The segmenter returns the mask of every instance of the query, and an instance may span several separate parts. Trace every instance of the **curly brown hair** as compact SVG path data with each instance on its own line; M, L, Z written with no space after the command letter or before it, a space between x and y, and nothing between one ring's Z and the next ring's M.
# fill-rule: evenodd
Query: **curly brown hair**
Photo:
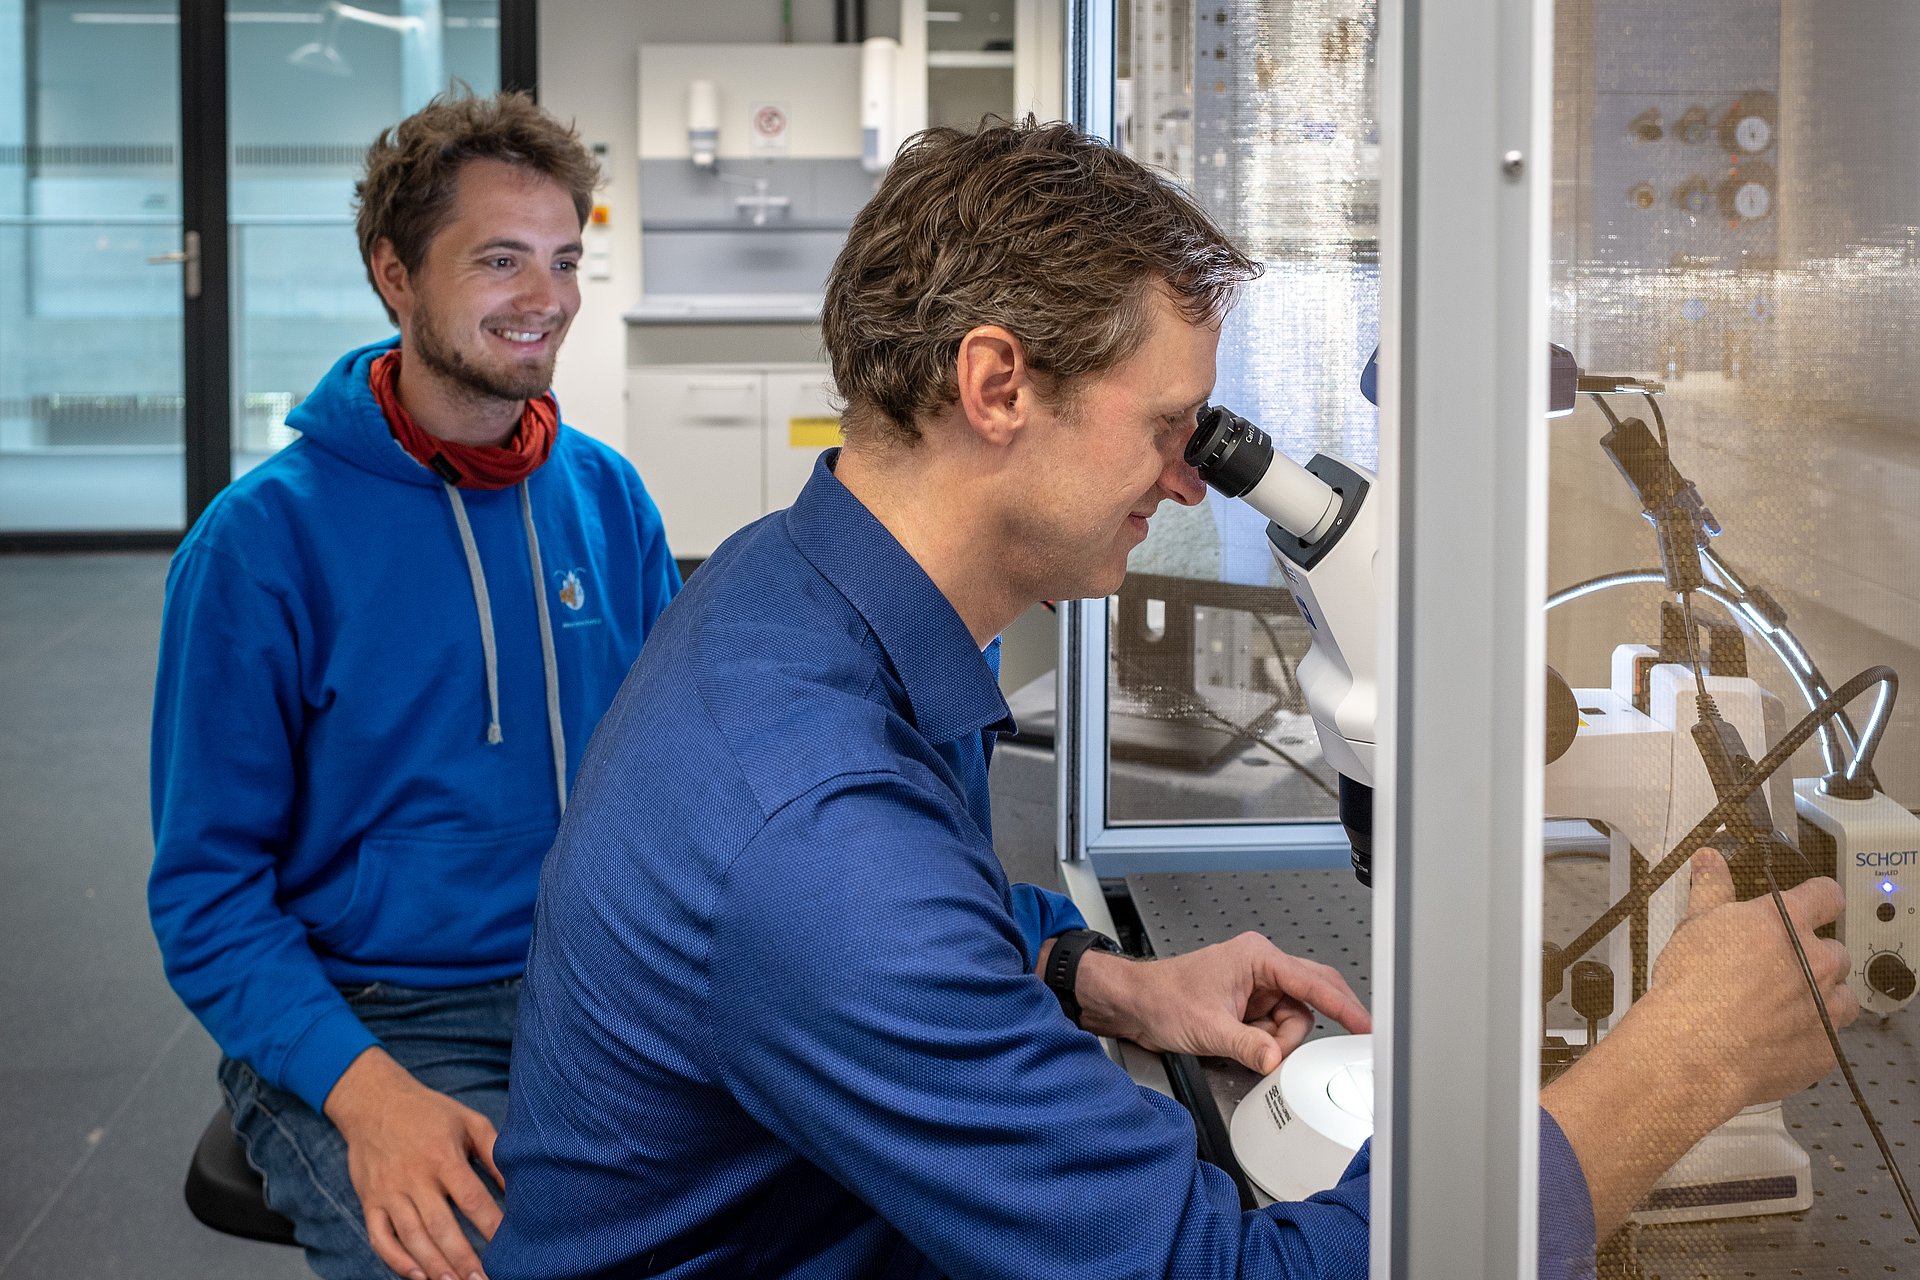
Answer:
M1109 369L1136 351L1151 331L1154 288L1164 289L1191 323L1218 324L1241 286L1261 272L1169 178L1065 123L1014 123L988 118L974 133L939 127L917 135L902 149L871 201L860 211L828 279L822 317L823 341L845 409L848 439L913 445L921 438L920 421L957 400L955 365L961 339L976 326L1000 324L1020 339L1028 364L1048 381L1053 394L1070 399L1077 379Z
M436 96L427 106L381 133L368 150L363 176L355 185L356 225L363 263L378 295L372 264L374 248L386 239L410 273L419 271L433 238L452 218L459 171L470 161L490 158L552 178L569 193L583 228L591 210L592 194L602 175L574 129L539 107L525 93L509 92L478 98L468 90ZM389 305L388 316L397 325L398 317Z

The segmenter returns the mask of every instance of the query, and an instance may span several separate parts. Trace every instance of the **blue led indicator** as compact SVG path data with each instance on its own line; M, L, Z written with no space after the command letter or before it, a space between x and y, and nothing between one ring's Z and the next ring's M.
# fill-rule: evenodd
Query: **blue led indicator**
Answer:
M1881 885L1883 892L1891 893L1895 890L1895 885L1889 881L1883 881Z

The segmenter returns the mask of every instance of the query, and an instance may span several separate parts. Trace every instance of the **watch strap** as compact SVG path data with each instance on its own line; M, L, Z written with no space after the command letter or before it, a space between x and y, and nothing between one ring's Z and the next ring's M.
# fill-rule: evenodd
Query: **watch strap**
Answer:
M1064 1013L1076 1026L1080 1026L1083 1011L1075 995L1078 969L1086 952L1092 950L1121 955L1121 948L1114 940L1093 930L1083 928L1068 930L1054 937L1043 974L1044 983L1054 993Z

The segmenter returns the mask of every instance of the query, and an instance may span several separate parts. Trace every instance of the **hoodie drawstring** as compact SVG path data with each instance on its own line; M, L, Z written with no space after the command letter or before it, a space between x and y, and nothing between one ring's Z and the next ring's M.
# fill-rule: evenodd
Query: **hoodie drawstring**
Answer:
M540 629L548 722L560 813L564 815L567 801L566 786L566 753L559 693L557 662L545 589L545 578L527 484L524 480L518 487L529 554Z
M548 722L560 812L564 814L566 803L565 776L565 741L559 697L557 663L544 587L544 576L526 483L518 485L540 627ZM489 712L487 743L495 746L503 741L499 707L497 650L489 592L471 525L459 490L451 484L444 484L460 534L480 624Z

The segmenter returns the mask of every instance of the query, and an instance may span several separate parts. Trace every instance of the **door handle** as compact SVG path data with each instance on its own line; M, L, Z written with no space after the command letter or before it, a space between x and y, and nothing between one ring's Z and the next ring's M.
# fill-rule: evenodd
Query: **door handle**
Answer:
M147 263L155 265L180 264L184 266L184 293L187 300L196 300L200 297L202 288L201 269L201 236L197 231L187 230L183 236L183 250L148 256Z

